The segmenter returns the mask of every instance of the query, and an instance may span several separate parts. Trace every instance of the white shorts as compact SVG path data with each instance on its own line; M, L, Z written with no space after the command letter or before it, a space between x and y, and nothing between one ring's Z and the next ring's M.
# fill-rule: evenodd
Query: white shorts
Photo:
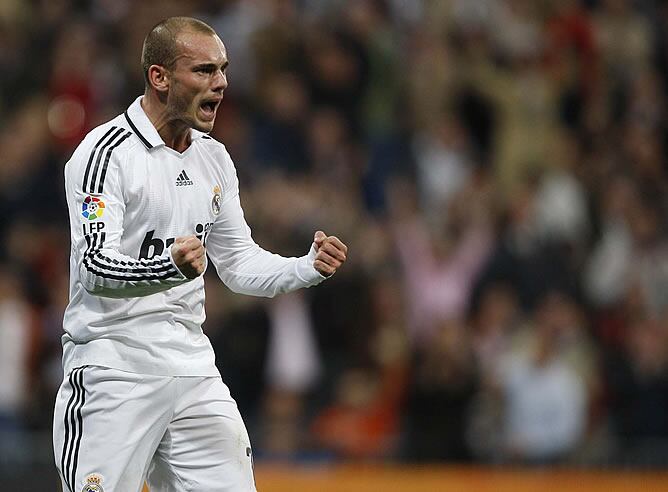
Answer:
M220 377L172 377L143 375L94 366L75 368L65 377L56 398L53 433L55 459L65 492L139 492L145 479L151 492L180 492L185 491L208 492L255 492L250 441L236 404Z

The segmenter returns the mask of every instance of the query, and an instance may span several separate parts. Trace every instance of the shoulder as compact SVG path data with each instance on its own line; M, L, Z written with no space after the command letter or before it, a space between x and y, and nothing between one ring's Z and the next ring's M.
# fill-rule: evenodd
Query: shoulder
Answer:
M101 158L108 153L110 155L118 152L122 152L132 147L139 142L138 138L129 126L123 115L119 115L113 119L92 129L83 139L74 152L70 161L82 160L87 161L92 158L96 158L99 154Z
M223 143L207 134L200 134L200 137L196 140L197 144L204 150L204 152L212 156L218 164L227 167L234 167L232 159L226 147Z
M206 134L201 134L195 143L203 150L201 151L209 156L208 162L213 166L214 172L218 174L222 180L223 186L226 190L236 190L238 186L237 172L233 161L225 145L221 142Z
M197 143L205 148L210 151L220 151L227 152L225 145L221 142L210 135L192 130L200 138L197 138Z
M121 115L91 130L78 146L65 166L65 174L66 182L78 183L86 193L101 193L108 173L112 168L125 161L128 151L135 148L140 142L133 132L128 126L123 115Z

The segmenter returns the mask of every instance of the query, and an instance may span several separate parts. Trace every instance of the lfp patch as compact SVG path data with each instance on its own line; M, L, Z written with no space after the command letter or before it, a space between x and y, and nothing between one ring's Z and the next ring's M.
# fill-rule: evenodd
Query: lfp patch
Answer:
M82 213L83 217L89 220L96 220L102 216L105 208L105 203L97 197L87 196L84 200L82 207Z

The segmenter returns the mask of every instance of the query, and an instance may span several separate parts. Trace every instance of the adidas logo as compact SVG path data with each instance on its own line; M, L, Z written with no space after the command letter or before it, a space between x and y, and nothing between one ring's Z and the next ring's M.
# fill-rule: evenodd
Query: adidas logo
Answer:
M182 171L176 180L176 186L186 186L193 185L193 181L189 178L184 169Z

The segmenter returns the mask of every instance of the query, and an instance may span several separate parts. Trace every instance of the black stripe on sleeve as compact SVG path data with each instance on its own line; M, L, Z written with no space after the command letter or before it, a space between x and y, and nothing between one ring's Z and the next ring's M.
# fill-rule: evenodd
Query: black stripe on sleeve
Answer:
M146 265L136 261L134 262L113 259L101 254L101 250L104 246L104 242L106 238L106 232L99 233L99 244L95 249L94 255L90 255L93 264L110 271L129 273L157 273L165 271L172 267L171 262L169 258L160 258L153 260L147 260L153 263ZM99 262L99 260L106 261L116 266L105 265ZM122 268L117 265L128 267L129 268ZM97 239L97 233L95 233Z
M97 250L96 246L97 244L98 237L98 233L93 233L92 236L92 242L89 242L89 246L88 250L85 254L94 254Z
M131 120L126 110L124 113L124 115L130 126L135 133L140 139L142 142L149 150L153 148L153 147L147 139L142 135L134 124Z
M142 268L134 267L129 262L130 268L123 268L104 264L100 261L100 257L110 260L113 260L98 253L102 248L106 233L93 233L92 247L84 254L83 263L87 270L100 277L107 279L125 281L135 281L164 280L174 276L178 273L171 263L168 258L160 259L155 267L146 268L143 264Z
M108 165L111 155L116 148L125 140L129 137L132 133L128 131L108 149L105 158L100 178L97 192L98 194L103 192L104 181L106 176ZM94 187L92 183L91 188L91 192Z
M174 269L163 274L157 274L151 275L147 274L135 276L129 276L128 274L122 275L118 275L104 272L93 267L86 257L84 260L84 264L88 270L97 276L105 279L123 281L142 281L165 280L175 276L178 272Z
M101 144L107 137L111 133L119 127L113 126L96 142L96 143L90 155L86 168L82 185L82 189L85 191L89 175L92 162L95 154L98 148Z
M126 261L108 257L100 253L96 256L100 259L109 263L109 264L133 267L133 266L144 267L153 267L162 266L167 264L171 264L170 258L164 258L160 257L153 259L148 260L144 259L132 261Z
M155 267L144 268L136 267L129 267L113 266L103 263L98 259L99 255L95 255L90 258L90 263L94 266L96 266L104 270L111 272L124 273L129 275L146 274L155 274L168 271L172 269L171 263ZM133 279L135 277L129 277L129 279ZM108 261L109 259L102 256Z
M97 259L98 259L103 261L110 265L118 266L137 267L135 268L148 267L161 267L167 265L171 265L171 262L169 258L160 258L152 260L148 260L149 263L145 263L147 260L141 260L134 262L125 261L112 258L106 256L99 253L96 255Z
M100 149L95 160L95 164L90 182L89 193L94 193L95 184L100 166L102 156L107 148L111 145L124 130L120 127L112 136Z
M83 262L87 270L97 276L107 279L123 281L138 281L161 280L167 279L176 275L176 270L170 265L163 268L149 270L155 273L124 272L123 270L118 274L108 272L113 272L118 269L110 267L99 262L88 258L84 258Z
M151 267L162 266L167 264L171 264L170 258L162 258L160 257L152 259L140 259L132 262L111 258L101 254L100 249L102 248L106 233L102 232L102 238L100 246L96 248L98 236L98 233L94 233L84 236L88 246L84 254L85 255L91 257L96 254L98 258L114 265L129 266L131 267L137 265L144 267Z

